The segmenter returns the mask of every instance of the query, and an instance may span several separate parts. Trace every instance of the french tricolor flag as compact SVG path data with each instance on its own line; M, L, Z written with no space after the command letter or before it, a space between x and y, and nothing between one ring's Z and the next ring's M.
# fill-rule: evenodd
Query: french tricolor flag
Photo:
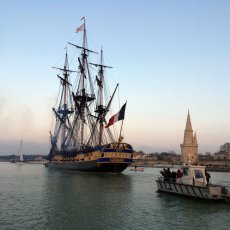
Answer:
M112 125L116 122L120 120L123 120L125 116L126 102L121 108L119 112L110 118L108 124L104 127L107 128Z

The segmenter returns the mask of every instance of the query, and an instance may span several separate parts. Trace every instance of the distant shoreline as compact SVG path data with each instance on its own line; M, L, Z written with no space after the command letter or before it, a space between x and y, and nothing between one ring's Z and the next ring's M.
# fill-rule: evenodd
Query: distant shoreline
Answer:
M149 164L142 164L134 163L130 166L132 167L136 166L138 167L153 168L178 168L182 167L182 165L162 164L151 165ZM219 167L210 167L206 166L206 168L208 171L215 172L230 172L230 168L228 167L224 168L226 167L221 168Z
M46 160L42 161L26 161L26 164L43 164L47 162ZM6 161L0 160L0 163L15 163L15 161Z
M183 165L166 164L139 164L136 162L137 163L133 163L129 166L132 167L137 166L137 167L154 168L179 168ZM224 168L226 167L221 168L219 167L210 167L206 166L206 168L208 171L215 172L230 172L230 168L228 167ZM47 162L47 161L43 160L45 161L31 161L25 162L28 164L43 164ZM13 163L12 161L8 161L0 160L0 163Z

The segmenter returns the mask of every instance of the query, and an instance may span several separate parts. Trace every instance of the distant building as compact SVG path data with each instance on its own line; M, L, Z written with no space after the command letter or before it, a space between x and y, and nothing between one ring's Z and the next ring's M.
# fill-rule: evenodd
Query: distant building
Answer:
M214 160L230 160L230 152L224 151L219 151L221 152L214 153Z
M146 155L141 151L138 152L134 151L134 154L133 158L136 159L141 159L145 157Z
M214 155L210 155L212 154L208 155L198 154L199 163L202 161L213 161L214 159Z
M196 133L193 136L193 132L191 123L190 114L188 110L187 120L185 129L184 134L184 139L183 144L180 145L181 149L181 152L182 162L185 163L189 161L193 164L196 164L198 160L198 147Z

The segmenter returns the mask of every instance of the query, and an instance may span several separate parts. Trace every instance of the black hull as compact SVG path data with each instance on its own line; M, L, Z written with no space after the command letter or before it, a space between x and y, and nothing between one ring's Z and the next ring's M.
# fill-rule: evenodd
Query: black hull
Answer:
M99 163L96 161L76 162L57 162L49 161L46 166L50 168L50 169L61 170L75 171L90 172L101 172L116 173L120 173L126 169L129 165L129 163Z

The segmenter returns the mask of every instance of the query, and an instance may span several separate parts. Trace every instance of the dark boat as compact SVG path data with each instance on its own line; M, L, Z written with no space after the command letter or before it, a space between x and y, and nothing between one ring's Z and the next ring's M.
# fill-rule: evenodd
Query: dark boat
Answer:
M88 59L91 54L96 56L97 52L88 49L87 44L86 27L85 18L83 18L84 22L77 30L76 32L83 35L82 46L70 43L69 44L81 52L76 61L78 65L78 70L69 70L68 55L66 50L64 68L53 67L61 72L57 75L60 81L60 89L57 104L53 109L53 113L55 117L55 125L52 132L50 131L51 145L46 166L50 168L61 170L68 170L94 172L109 172L116 173L121 172L126 169L133 160L133 149L130 144L122 142L123 138L121 135L125 114L126 102L120 109L118 113L113 116L108 120L107 118L111 113L113 101L119 85L117 84L112 94L108 94L107 83L105 79L105 71L113 67L104 65L103 60L103 51L100 52L100 63L89 63ZM116 136L114 130L119 124L119 135ZM71 83L72 77L76 77L75 84ZM97 71L97 76L92 74L93 69ZM116 121L122 120L121 123Z

